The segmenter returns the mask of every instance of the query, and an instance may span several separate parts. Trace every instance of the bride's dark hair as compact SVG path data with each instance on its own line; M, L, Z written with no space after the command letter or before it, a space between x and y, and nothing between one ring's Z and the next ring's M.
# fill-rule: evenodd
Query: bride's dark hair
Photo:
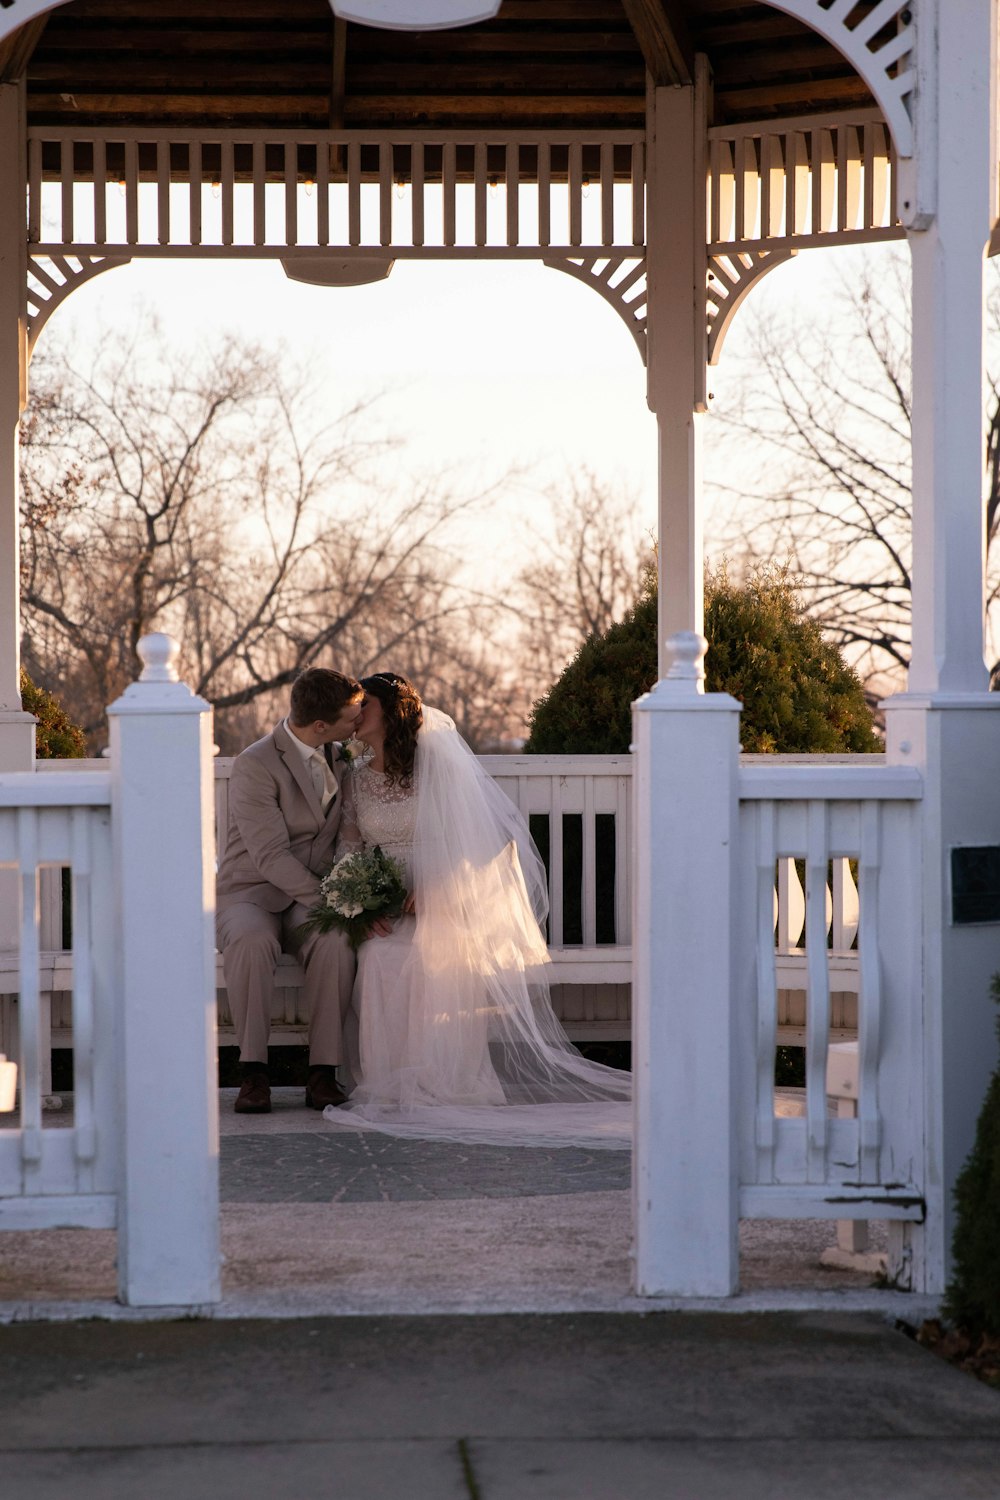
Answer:
M383 751L385 773L390 786L397 783L407 788L412 785L413 771L417 737L423 721L420 695L406 677L390 672L381 672L361 679L361 684L366 694L377 699L382 708L385 724L385 737Z

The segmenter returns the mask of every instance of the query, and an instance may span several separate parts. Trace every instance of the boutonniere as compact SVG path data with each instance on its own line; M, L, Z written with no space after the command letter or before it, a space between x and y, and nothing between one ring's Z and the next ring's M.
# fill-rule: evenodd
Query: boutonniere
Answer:
M371 759L372 752L366 744L356 737L353 736L339 746L338 759L350 768L356 765L362 765Z

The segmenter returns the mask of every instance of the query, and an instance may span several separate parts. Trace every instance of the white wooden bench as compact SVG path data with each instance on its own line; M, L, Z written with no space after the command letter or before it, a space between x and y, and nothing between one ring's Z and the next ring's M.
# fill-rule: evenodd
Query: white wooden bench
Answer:
M550 949L554 1007L569 1035L576 1040L603 1041L627 1040L630 1035L630 983L631 979L629 802L631 787L631 757L526 757L490 756L481 761L527 817L548 819L550 859ZM55 868L43 871L40 885L42 952L43 1026L48 1026L51 1048L72 1046L72 952L61 946L63 925L61 873ZM304 974L294 958L283 954L277 963L271 1039L274 1046L303 1044L309 1020L300 1001ZM18 1055L16 998L19 984L19 955L0 952L0 1052ZM610 820L602 831L605 843L613 841L615 871L612 897L614 942L598 942L599 917L597 909L598 817ZM228 823L228 786L232 760L219 757L215 763L216 844L221 846ZM220 1044L235 1041L220 954L216 972ZM69 762L38 762L35 770L107 770L106 759ZM564 883L573 884L567 872L567 851L575 831L580 878L564 901ZM570 931L569 909L577 909L576 932ZM52 1092L49 1072L43 1079L43 1092ZM47 1068L51 1050L44 1048ZM578 820L573 831L567 821Z

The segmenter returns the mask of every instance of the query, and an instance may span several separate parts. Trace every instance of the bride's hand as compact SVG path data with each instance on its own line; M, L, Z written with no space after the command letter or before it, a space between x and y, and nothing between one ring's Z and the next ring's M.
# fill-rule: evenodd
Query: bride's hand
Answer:
M411 893L405 900L402 913L410 915L415 914L415 896Z
M369 935L374 936L381 937L390 935L394 929L391 920L379 916L372 924Z

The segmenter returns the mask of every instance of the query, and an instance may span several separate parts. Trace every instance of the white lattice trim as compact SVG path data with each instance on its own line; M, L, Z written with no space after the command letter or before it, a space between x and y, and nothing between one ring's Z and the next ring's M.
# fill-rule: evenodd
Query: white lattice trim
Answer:
M910 105L915 83L915 70L906 64L916 45L914 16L915 0L881 0L864 16L850 23L858 8L855 0L764 0L768 5L795 17L831 42L846 58L871 89L890 129L897 152L903 158L913 154L913 127Z
M797 252L789 249L778 249L709 257L707 301L708 335L707 342L708 364L718 364L725 338L737 311L758 281L768 272L791 258Z
M646 319L647 315L646 262L644 254L637 256L622 256L572 259L561 256L543 256L544 265L566 272L598 292L618 313L632 334L644 363L647 357Z
M53 311L79 286L104 271L129 263L129 257L96 257L70 254L65 256L29 256L26 296L29 353L33 350L38 334Z

